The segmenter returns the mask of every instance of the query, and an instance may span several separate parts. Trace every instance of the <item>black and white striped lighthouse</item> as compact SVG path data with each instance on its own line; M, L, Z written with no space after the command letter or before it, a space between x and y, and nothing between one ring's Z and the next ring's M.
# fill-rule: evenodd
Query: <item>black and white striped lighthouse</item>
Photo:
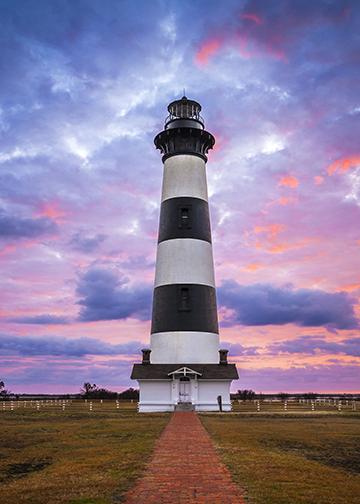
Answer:
M140 386L140 411L153 411L170 410L185 404L196 409L218 409L219 397L224 409L230 408L229 389L231 380L238 377L235 366L227 363L226 350L219 351L219 335L206 173L207 154L215 142L213 135L205 130L200 104L185 97L170 103L164 129L155 138L155 147L161 151L164 168L154 290L150 349L143 350L143 364L134 366L132 378L138 379Z

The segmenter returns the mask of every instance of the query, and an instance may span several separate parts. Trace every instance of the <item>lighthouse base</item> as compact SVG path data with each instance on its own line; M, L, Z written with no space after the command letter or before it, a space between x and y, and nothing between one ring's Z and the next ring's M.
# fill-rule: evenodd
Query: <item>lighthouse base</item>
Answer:
M230 390L231 380L239 378L235 365L199 364L189 364L185 365L173 364L136 364L133 369L132 378L138 380L140 391L140 398L138 406L138 412L170 412L185 406L196 411L219 411L221 406L221 411L231 411Z
M180 391L182 387L182 383L175 380L159 381L143 380L139 380L140 396L138 407L138 412L169 412L183 409L199 411L219 411L219 406L218 397L221 396L222 407L222 411L231 411L230 392L230 387L231 381L207 382L199 380L195 383L189 382L189 386L192 391L188 397L184 397Z

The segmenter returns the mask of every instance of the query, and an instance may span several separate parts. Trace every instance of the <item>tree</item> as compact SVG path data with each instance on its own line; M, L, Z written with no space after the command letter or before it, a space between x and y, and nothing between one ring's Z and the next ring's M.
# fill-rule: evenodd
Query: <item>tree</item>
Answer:
M84 398L89 399L116 399L118 395L117 393L103 388L99 388L96 384L92 384L88 382L84 382L82 390L81 388L81 394Z
M118 394L118 398L121 399L129 400L133 399L138 400L139 398L139 390L131 387L130 388Z
M288 399L289 398L289 394L284 392L279 392L277 395L278 398L282 401L284 401Z
M7 398L10 393L11 392L5 389L5 385L4 381L0 380L0 398L5 399L3 398Z
M83 388L81 389L81 393L85 398L89 397L89 395L97 389L97 388L96 384L91 385L91 383L87 382L86 381L83 385Z
M318 394L311 392L307 392L309 393L304 393L303 396L304 399L312 400L316 399L317 395Z
M238 399L245 400L252 400L254 399L256 394L255 393L254 391L250 389L250 390L245 389L243 390L238 390L237 393Z

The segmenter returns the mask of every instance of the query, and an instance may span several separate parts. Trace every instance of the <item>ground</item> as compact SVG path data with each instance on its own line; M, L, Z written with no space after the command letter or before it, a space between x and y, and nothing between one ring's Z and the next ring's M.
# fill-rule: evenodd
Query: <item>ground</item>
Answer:
M360 487L360 417L347 415L323 415L317 416L280 416L202 415L202 421L215 443L225 463L229 468L235 481L244 488L246 501L252 504L353 504L359 503Z
M0 504L61 504L110 504L123 502L125 493L144 472L156 440L169 420L170 414L136 414L136 403L121 403L118 408L115 401L92 403L92 412L89 403L66 403L64 411L62 403L32 404L15 403L13 412L8 403L4 412L0 404ZM314 413L309 403L300 407L289 404L289 411L285 412L283 404L261 405L259 413L255 402L236 404L234 414L200 414L201 421L210 434L223 461L229 468L235 481L244 489L246 502L253 504L356 504L360 493L360 412L351 410L351 404L340 412L333 406L317 406Z
M165 414L149 414L145 416L137 414L135 404L122 404L118 410L114 401L101 404L97 400L91 413L88 404L66 406L62 412L62 405L41 406L38 412L36 407L16 408L12 411L0 412L1 435L0 440L0 500L2 504L61 504L104 504L121 502L124 493L143 470L152 450L155 441L168 421L169 416Z

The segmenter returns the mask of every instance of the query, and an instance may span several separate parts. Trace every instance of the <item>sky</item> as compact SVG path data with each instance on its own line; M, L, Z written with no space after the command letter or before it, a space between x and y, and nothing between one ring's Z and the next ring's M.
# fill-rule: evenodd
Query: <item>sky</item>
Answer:
M360 392L360 130L360 3L355 0L180 0L0 0L0 377L12 392L78 392L85 380L117 391L138 384L129 378L133 361L140 361L140 349L148 345L162 174L161 154L154 148L153 137L162 130L168 103L185 93L202 104L206 127L217 139L207 165L221 341L230 351L229 359L238 365L240 379L232 384L233 390L250 388L258 392Z

